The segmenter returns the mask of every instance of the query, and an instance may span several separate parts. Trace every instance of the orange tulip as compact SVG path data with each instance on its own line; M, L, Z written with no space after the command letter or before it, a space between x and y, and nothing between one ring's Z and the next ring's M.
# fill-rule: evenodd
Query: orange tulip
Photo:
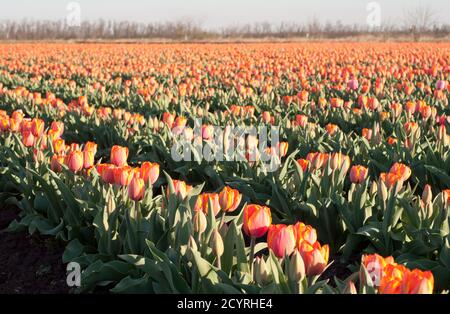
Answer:
M115 184L122 186L128 186L134 176L134 173L132 168L128 166L123 166L125 167L118 167L113 170L114 180Z
M317 240L317 233L315 229L311 226L310 225L306 225L302 222L298 222L295 226L296 237L297 239L297 243L300 243L301 241L305 241L311 244L314 244Z
M173 182L175 193L178 198L182 200L184 200L193 187L189 185L188 185L183 181L177 180L173 180ZM170 193L169 188L168 186L166 189L166 197L169 198Z
M236 210L239 205L241 201L242 197L238 190L225 186L219 195L219 200L220 208L225 212L232 212Z
M34 146L35 142L35 137L32 132L27 130L22 132L22 142L26 147L30 147Z
M53 140L52 145L53 143L53 149L56 154L63 154L61 153L65 152L66 147L65 146L65 141L62 139L55 139L57 140Z
M36 118L32 120L31 127L31 131L35 137L39 137L43 134L45 126L44 120Z
M86 142L84 147L84 151L92 151L94 154L94 156L97 152L97 144L95 142L91 142L89 141L87 142Z
M317 240L313 245L306 241L300 241L298 244L298 249L302 257L305 264L305 268L307 276L313 276L320 275L325 269L328 263L329 253L329 249L328 245L321 246Z
M96 168L103 181L108 184L113 184L115 181L114 172L115 166L111 164L98 164Z
M306 159L298 159L297 162L300 166L301 167L303 172L304 172L308 169L310 162Z
M94 164L95 156L95 152L91 150L84 150L83 152L84 158L84 162L83 166L86 170L87 169L91 168Z
M51 170L57 173L61 172L62 170L62 165L64 164L64 160L65 160L64 156L56 155L57 154L53 155L51 159L50 166Z
M299 126L303 128L307 125L308 121L308 116L304 115L296 115L296 122Z
M127 165L127 162L129 151L127 147L122 147L116 145L112 147L111 152L110 159L113 164L119 167Z
M434 279L433 274L429 271L422 271L418 269L408 270L402 281L400 288L400 292L403 294L432 294L434 286Z
M175 115L172 114L168 112L164 112L163 115L163 122L170 128L168 129L172 129L173 124L175 119Z
M334 135L339 129L339 127L337 125L329 123L325 127L326 130L329 135Z
M251 237L258 238L263 236L267 233L268 229L272 222L272 220L270 208L263 206L252 204L250 204L244 207L244 221L243 228L246 234Z
M371 130L373 129L363 128L362 131L362 137L366 138L369 142L371 140L373 131Z
M130 199L137 202L143 199L145 192L145 184L144 180L136 176L134 176L130 183L128 187L128 195Z
M209 208L209 204L211 201L212 209L215 217L217 215L220 210L219 197L220 196L216 193L203 193L198 196L194 209L196 211L202 211L206 214L208 214Z
M331 156L331 161L330 163L331 169L341 171L345 173L347 172L350 166L350 158L347 156L341 153L332 153Z
M280 157L283 157L287 155L289 144L288 146L288 142L279 142L277 145L277 150L279 154Z
M403 164L399 163L395 163L391 168L389 173L393 173L399 176L405 181L410 177L411 173L411 169L407 166Z
M328 158L328 155L329 154L317 152L319 153L309 153L306 158L311 164L311 165L314 169L318 169L322 167L324 165Z
M278 258L282 258L286 256L284 255L290 256L293 252L295 248L296 244L296 239L295 235L294 226L290 225L288 226L280 224L278 225L271 225L268 230L267 243L268 246Z
M155 163L148 162L144 162L141 166L140 171L140 176L144 181L145 182L150 184L151 186L155 183L159 176L160 172L160 168L159 164Z
M71 171L75 173L79 172L83 167L83 153L80 151L72 151L66 158L66 164Z
M359 184L363 182L364 182L367 177L368 173L368 169L366 167L358 165L356 165L352 167L350 173L350 179L352 183Z

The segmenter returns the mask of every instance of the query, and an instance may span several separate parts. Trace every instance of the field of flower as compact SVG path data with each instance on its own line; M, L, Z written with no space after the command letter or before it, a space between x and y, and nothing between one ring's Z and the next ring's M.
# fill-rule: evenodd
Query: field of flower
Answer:
M396 294L441 293L450 289L450 105L450 43L425 43L179 44L0 44L0 209L13 205L21 210L20 219L10 224L8 231L36 233L54 237L67 246L61 262L81 264L81 292L95 292L100 286L114 293L365 293ZM250 133L238 134L232 130L253 127L277 128L279 141ZM194 158L174 158L180 147L191 149ZM228 147L243 147L242 155L229 154ZM213 158L204 151L214 152Z

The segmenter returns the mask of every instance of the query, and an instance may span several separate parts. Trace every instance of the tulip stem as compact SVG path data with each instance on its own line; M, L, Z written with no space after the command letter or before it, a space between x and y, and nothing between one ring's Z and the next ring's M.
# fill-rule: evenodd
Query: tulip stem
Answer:
M253 274L253 268L254 252L256 243L256 239L255 237L251 237L250 249L249 262L250 269L250 273Z

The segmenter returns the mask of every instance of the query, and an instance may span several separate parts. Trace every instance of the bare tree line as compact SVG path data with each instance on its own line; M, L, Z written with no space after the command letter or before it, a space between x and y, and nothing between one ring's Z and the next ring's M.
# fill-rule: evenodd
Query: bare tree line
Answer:
M270 37L283 39L294 38L321 38L330 39L369 35L381 37L410 36L416 41L423 36L434 38L442 38L450 35L450 24L433 24L434 13L427 7L420 7L406 12L403 25L387 23L375 28L358 25L346 25L339 21L334 23L329 22L323 23L316 17L304 24L293 22L286 22L275 25L268 22L231 26L213 30L205 28L191 19L173 22L157 23L142 23L123 21L107 21L103 20L82 22L78 27L70 26L64 21L45 21L33 20L11 21L0 21L0 40L93 40L100 39L109 40L132 39L158 39L181 40L193 40L254 38L258 39Z

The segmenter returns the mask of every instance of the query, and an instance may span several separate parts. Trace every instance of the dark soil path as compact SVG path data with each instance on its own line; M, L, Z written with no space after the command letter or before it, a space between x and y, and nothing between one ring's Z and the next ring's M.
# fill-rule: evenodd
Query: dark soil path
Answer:
M27 233L8 233L5 230L12 221L18 217L18 210L12 208L0 209L0 293L15 294L68 293L69 289L66 283L66 274L65 267L62 263L62 254L64 249L62 245L53 239L35 235L31 236Z

